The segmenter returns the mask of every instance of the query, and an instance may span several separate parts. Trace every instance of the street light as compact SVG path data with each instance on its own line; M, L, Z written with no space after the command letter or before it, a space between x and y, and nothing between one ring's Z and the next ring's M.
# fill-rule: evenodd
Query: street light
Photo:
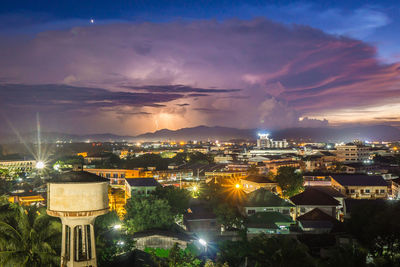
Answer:
M240 184L236 183L238 184L235 184L235 188L238 189L240 188Z
M121 224L117 224L113 226L114 231L115 230L117 230L121 229L122 225L121 227Z
M198 240L200 244L204 247L205 253L206 255L207 253L207 243L204 239L200 239Z
M38 169L42 169L45 168L45 163L42 161L38 161L36 164L36 168Z

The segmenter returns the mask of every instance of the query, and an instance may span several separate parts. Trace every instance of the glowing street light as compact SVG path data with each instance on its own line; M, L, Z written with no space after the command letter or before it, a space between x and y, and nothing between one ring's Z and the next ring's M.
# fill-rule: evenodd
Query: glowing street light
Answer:
M36 164L36 168L38 169L42 169L45 168L45 163L42 161L38 161Z
M241 185L240 187L240 184L236 183L238 184L235 184L235 188L238 189L240 189Z
M200 239L198 240L201 245L205 247L207 246L207 242L203 239Z
M121 227L121 224L117 224L113 226L114 231L115 230L117 230L121 229L122 225Z
M197 192L198 190L198 188L195 184L192 189L194 191L192 192Z

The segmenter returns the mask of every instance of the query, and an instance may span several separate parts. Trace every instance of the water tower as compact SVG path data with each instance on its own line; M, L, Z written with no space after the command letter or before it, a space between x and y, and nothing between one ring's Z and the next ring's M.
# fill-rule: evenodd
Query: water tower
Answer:
M94 228L94 221L97 216L108 213L108 180L87 172L81 171L72 171L63 174L49 182L47 192L48 199L47 212L49 215L61 218L62 224L62 234L61 267L97 267Z

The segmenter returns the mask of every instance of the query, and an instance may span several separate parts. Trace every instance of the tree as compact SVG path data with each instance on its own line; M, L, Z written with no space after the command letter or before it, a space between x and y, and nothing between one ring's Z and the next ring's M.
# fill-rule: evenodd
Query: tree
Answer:
M391 262L398 259L398 256L400 252L400 233L398 230L398 225L400 225L400 203L392 203L384 201L367 201L354 206L352 210L350 219L346 220L345 223L347 230L359 241L361 245L365 247L372 256L376 259L380 258L387 262Z
M0 229L0 263L7 266L27 266L31 267L42 266L59 266L60 262L59 254L61 241L61 223L55 218L48 216L44 210L39 210L34 207L23 208L14 204L6 204L1 206Z
M96 252L99 266L105 266L112 263L116 259L118 255L128 252L132 251L134 249L135 243L131 235L127 233L123 226L123 222L119 218L116 212L112 211L104 215L97 217L94 225L95 229L96 243Z
M128 202L126 206L127 213L125 216L125 220L127 228L130 233L135 232L142 231L150 229L168 229L173 225L174 221L174 215L171 211L171 208L166 200L162 199L158 199L153 196L146 197L142 197L134 196Z
M157 187L155 192L154 194L157 198L166 200L171 208L171 212L176 216L176 215L180 215L186 213L186 212L189 207L189 202L191 198L189 191L185 189L180 189L173 186L168 186L164 187Z
M326 260L321 262L321 266L331 267L335 267L339 266L344 267L351 267L355 266L360 267L366 267L367 265L366 260L368 252L357 246L353 246L347 245L345 246L340 246L335 248L333 254Z
M289 197L293 196L297 194L303 190L303 178L301 174L302 173L297 172L296 168L284 166L279 168L275 179L280 187L281 187L283 196L285 197Z
M314 266L313 258L308 253L307 247L296 240L292 238L283 236L275 236L271 237L265 234L261 234L252 239L249 244L249 258L250 266L257 266L255 267L268 266Z
M154 261L155 262L161 267L198 267L202 266L202 260L198 259L195 255L186 249L187 250L182 250L176 242L173 247L169 250L167 258L162 258L158 257L155 253L155 250L150 250L150 252Z

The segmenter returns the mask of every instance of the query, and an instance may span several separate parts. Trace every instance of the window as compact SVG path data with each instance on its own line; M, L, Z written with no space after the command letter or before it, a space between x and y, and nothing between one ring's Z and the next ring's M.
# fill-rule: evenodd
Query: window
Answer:
M384 194L385 192L384 188L383 190L382 188L380 191L381 194Z
M255 210L248 210L248 214L255 214Z
M121 174L120 178L121 176L121 178L125 178L125 174Z
M118 178L118 173L114 173L113 176L113 178Z
M111 174L110 173L106 173L106 178L110 178L111 176Z
M300 210L301 213L304 213L306 211L304 207L301 207Z
M370 192L369 188L368 190L367 188L365 191L366 194L369 194Z
M351 194L354 194L355 192L354 188L353 190L352 188L350 191Z
M282 212L282 214L288 215L289 214L289 210L287 209L283 209Z

